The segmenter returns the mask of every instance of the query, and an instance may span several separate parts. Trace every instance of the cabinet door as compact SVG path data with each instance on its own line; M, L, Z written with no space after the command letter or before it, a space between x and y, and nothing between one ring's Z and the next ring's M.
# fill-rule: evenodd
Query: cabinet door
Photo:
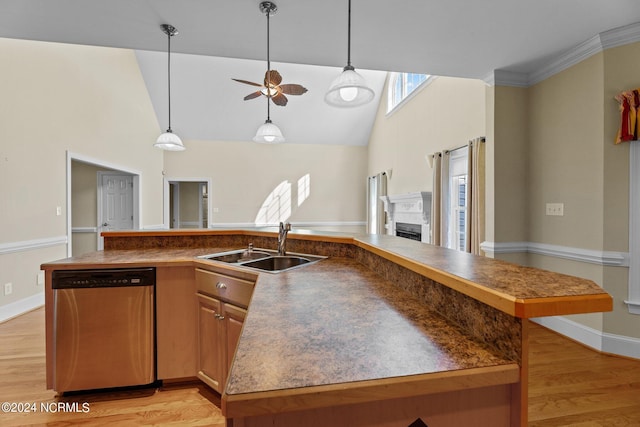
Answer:
M222 393L223 389L224 377L226 369L226 352L224 348L226 341L226 335L224 332L224 325L222 310L222 304L219 300L198 294L199 338L198 365L198 371L197 376L204 382L218 392Z
M158 379L169 379L192 378L196 376L197 368L196 362L197 358L198 339L197 335L198 321L196 308L194 271L193 267L186 266L184 267L157 267L156 272L156 322L157 344L157 373Z
M227 334L227 359L225 379L231 366L235 352L240 336L243 324L246 314L246 310L229 304L224 304L225 316L225 322Z

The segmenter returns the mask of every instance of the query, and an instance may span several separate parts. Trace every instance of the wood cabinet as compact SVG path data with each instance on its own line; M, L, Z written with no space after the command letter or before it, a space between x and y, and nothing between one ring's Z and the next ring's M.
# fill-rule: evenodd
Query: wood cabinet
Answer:
M198 318L196 310L194 270L193 266L156 267L156 323L157 345L157 377L161 380L192 378L196 376L196 355L198 347Z
M199 339L199 345L197 362L198 368L197 376L215 390L221 392L224 382L223 378L226 362L226 355L223 343L224 344L226 340L225 328L222 320L222 303L218 300L198 293Z
M223 393L228 374L240 336L246 312L253 288L254 282L202 269L195 270L198 305L198 340L197 377L219 393Z

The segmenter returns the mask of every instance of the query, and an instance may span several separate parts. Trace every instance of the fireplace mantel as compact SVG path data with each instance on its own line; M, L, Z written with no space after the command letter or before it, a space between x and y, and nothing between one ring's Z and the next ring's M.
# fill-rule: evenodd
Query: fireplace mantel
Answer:
M381 199L384 204L384 209L387 215L387 222L385 226L388 235L397 235L396 224L401 223L412 224L421 226L421 241L427 243L430 241L431 200L432 192L415 192L396 195L382 196Z

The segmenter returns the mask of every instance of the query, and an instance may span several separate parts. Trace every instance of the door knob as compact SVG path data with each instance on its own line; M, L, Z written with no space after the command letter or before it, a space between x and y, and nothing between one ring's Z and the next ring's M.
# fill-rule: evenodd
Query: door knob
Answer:
M106 222L102 224L103 227L107 227L109 224Z

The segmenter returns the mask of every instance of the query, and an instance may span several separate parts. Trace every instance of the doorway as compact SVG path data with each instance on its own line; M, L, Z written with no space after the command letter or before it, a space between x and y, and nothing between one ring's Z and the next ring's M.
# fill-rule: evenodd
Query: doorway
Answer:
M139 229L139 173L117 165L109 164L100 160L72 153L67 151L67 251L68 257L103 249L103 240L100 235L102 231L120 229ZM112 179L107 177L120 177L105 185L111 185L114 189L118 186L118 191L103 191L103 180ZM116 212L120 219L109 226L111 219L105 220L111 216L116 216ZM105 222L109 225L104 226Z
M211 182L209 178L164 178L164 224L165 228L175 229L196 228L209 228L210 223L211 201L210 194Z

